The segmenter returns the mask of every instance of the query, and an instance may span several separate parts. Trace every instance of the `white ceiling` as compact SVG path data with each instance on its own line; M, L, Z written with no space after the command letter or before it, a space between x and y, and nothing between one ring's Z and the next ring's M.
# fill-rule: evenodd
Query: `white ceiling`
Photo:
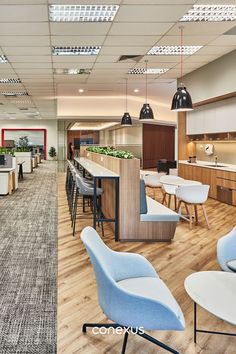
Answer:
M6 55L10 63L0 63L0 78L20 78L23 84L0 84L0 92L7 91L23 91L27 90L30 96L5 98L0 95L0 119L13 118L26 119L39 119L29 117L26 112L39 112L39 118L56 118L56 100L58 96L70 96L79 95L78 88L84 88L82 95L111 95L124 94L125 84L124 78L128 78L129 94L136 95L144 95L144 75L127 75L128 70L134 67L143 67L145 59L149 60L149 68L169 68L169 71L161 75L148 75L148 81L149 97L167 102L173 94L175 80L180 76L180 56L149 56L145 55L153 45L180 45L179 20L193 4L235 4L235 0L220 1L214 0L105 0L0 0L0 55ZM184 75L236 49L236 35L222 35L235 26L235 22L207 23L184 23L184 45L203 45L202 49L190 57L184 57ZM120 7L113 23L62 23L48 22L48 7L49 3L58 4L119 4ZM102 45L99 55L87 57L75 56L71 57L65 56L52 57L51 52L51 45L61 46ZM55 68L87 68L92 70L91 75L61 75L52 73ZM143 59L137 64L133 61L118 63L120 55L142 55ZM138 93L132 92L136 88L140 89ZM28 107L28 111L21 110Z

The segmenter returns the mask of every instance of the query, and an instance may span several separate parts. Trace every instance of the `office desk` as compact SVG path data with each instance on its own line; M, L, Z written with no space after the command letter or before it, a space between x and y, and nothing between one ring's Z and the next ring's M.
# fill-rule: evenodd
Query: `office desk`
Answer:
M93 177L94 185L94 192L93 201L94 205L93 212L93 227L96 229L97 222L115 222L115 240L118 241L119 239L119 175L108 169L107 169L100 165L94 162L89 159L83 157L77 158L75 156L74 161L75 165L82 167L83 171L83 175L85 176L85 170ZM101 181L103 179L114 179L115 183L115 214L114 218L98 218L97 215L97 181Z

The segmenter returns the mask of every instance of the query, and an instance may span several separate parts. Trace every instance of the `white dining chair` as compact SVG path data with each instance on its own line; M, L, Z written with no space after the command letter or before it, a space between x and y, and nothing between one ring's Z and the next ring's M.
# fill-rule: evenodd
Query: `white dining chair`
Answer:
M176 210L177 210L176 190L176 189L178 186L178 182L180 182L184 179L183 178L178 176L172 175L164 175L166 176L161 176L160 181L162 185L163 191L163 197L162 204L166 203L168 207L170 209L172 196L173 196L174 200L175 211ZM168 203L166 200L167 196L168 198Z
M210 186L209 185L205 185L201 184L203 185L187 185L179 186L176 190L176 196L178 200L178 205L177 210L179 213L181 209L181 205L183 202L185 206L188 214L190 226L190 229L192 229L193 219L195 213L195 223L198 224L198 213L197 206L200 205L203 211L203 214L205 218L208 228L209 229L210 227L206 211L204 204L207 200Z
M143 178L145 185L145 187L148 188L152 189L154 193L154 199L156 199L158 198L158 194L157 191L160 190L163 194L162 189L162 183L160 182L160 178L166 174L163 172L157 173L159 172L155 172L155 173L145 175L144 173Z

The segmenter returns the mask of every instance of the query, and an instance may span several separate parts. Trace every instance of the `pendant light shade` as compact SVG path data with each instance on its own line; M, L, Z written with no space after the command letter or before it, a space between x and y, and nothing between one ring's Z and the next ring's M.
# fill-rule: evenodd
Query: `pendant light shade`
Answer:
M192 101L191 97L189 93L186 88L186 87L180 85L177 89L177 90L173 98L172 103L171 110L176 111L188 111L193 110Z
M140 112L140 114L139 119L142 120L150 120L154 119L154 117L152 109L148 103L144 103L142 108Z
M154 117L152 109L148 103L147 102L147 61L148 63L147 59L145 62L146 64L146 68L145 72L146 76L145 75L146 91L146 103L144 103L142 108L141 109L140 113L139 118L141 121L150 121L154 119Z
M125 112L122 118L121 123L122 126L131 126L132 124L132 119L129 113L127 112Z
M183 83L181 82L177 89L177 90L172 100L172 104L171 109L172 111L183 112L193 110L192 100L190 95ZM179 27L181 31L181 78L182 80L183 72L183 56L182 52L183 44L183 26Z
M123 116L121 122L121 126L132 126L132 119L130 115L127 111L127 81L128 81L126 78L126 111Z

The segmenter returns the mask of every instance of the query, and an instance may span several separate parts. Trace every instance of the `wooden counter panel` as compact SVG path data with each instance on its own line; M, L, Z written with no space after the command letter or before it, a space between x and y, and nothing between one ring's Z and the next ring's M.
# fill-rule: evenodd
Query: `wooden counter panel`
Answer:
M236 181L232 181L230 180L217 177L216 182L217 180L216 184L219 186L227 188L236 190Z
M218 169L217 173L217 177L229 180L236 181L236 172L222 171L223 170L219 171Z

